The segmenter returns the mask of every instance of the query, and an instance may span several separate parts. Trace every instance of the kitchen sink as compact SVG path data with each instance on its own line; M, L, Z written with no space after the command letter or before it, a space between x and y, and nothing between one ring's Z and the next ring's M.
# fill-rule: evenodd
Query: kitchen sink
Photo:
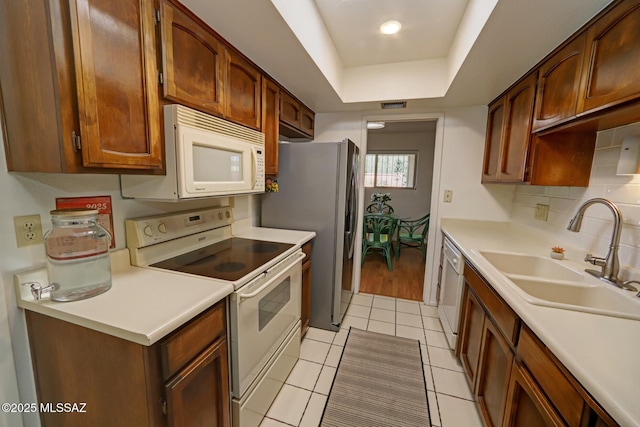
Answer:
M498 252L480 251L481 255L485 258L497 269L507 275L513 275L530 276L552 280L580 281L584 280L583 274L565 266L561 265L561 261L554 260L540 256L525 254Z
M525 299L533 304L606 315L611 316L640 320L640 298L635 297L633 293L602 284L586 285L582 283L558 282L519 277L508 276L509 280L526 294Z

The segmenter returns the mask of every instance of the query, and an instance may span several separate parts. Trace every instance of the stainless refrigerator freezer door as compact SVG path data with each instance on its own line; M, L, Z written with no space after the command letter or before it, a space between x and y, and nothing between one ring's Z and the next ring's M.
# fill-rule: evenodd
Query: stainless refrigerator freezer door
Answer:
M349 191L352 183L348 179L353 169L350 163L354 159L348 155L357 151L357 147L350 140L339 143L282 143L279 147L279 193L267 193L262 196L262 208L261 225L265 227L315 231L312 254L312 305L310 326L331 330L337 330L352 294L352 270L354 237L353 221L357 221L357 192Z

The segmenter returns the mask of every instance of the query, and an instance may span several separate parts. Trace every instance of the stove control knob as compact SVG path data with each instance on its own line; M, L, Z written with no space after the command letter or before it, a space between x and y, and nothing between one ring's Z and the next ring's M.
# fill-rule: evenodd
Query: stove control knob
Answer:
M231 215L229 211L225 211L225 216L228 220L229 219Z
M158 226L158 230L162 233L166 233L167 232L166 225L164 223L160 223Z
M223 219L223 215L220 211L220 213L218 213L218 219L221 220Z
M151 236L153 235L153 231L151 227L150 226L146 226L143 231L145 235L152 237Z

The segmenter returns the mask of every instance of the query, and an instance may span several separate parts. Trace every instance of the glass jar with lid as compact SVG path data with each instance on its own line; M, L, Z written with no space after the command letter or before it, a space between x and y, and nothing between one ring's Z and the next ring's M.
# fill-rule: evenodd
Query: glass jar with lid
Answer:
M50 295L51 300L58 301L74 301L96 296L111 288L111 273L109 251L111 239L110 233L98 223L98 210L81 209L63 209L51 211L52 229L45 234L45 246L50 284L55 286Z

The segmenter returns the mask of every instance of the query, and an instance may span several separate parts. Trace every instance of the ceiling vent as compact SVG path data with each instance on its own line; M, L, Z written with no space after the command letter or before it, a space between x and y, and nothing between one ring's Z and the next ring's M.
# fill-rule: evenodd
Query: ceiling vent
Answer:
M407 103L406 101L402 101L400 102L382 102L381 104L381 108L384 109L401 109L406 108Z

